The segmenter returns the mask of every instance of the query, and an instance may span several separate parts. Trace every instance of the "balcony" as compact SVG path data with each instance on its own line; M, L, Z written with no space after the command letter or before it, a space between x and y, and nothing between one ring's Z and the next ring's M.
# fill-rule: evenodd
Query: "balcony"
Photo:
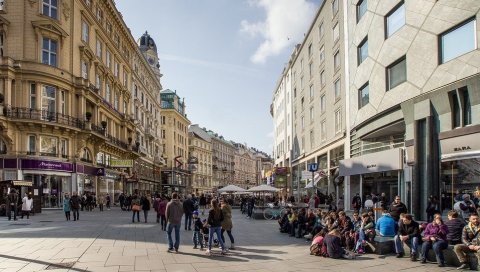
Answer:
M105 135L105 129L102 128L104 127L98 126L92 123L91 126L92 131L93 131L99 134L104 135Z
M144 146L139 146L139 153L145 155L149 154L148 153L147 148L143 147Z
M155 134L153 129L152 128L148 128L148 126L145 130L145 135L148 137L153 139L154 137L155 139Z
M50 123L54 123L68 126L73 127L84 130L85 128L85 122L77 118L67 115L56 112L52 112L47 110L40 110L27 108L13 107L6 107L3 113L5 117L12 119L29 120L33 120L44 121Z
M114 137L111 135L107 133L105 134L109 141L108 142L118 147L125 149L127 149L128 145L128 144L124 142L119 139Z
M53 153L47 152L40 152L40 156L53 157L58 157L58 153L51 152Z

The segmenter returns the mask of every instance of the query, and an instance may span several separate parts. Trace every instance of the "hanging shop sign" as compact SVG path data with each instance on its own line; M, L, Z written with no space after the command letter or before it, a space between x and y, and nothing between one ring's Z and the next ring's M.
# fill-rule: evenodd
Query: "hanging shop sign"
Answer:
M110 166L116 168L132 168L133 166L133 160L129 159L111 159L110 162Z

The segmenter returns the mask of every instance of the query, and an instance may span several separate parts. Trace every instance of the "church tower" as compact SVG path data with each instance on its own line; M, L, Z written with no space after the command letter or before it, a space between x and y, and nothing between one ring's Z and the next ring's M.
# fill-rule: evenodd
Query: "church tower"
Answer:
M147 31L139 38L138 43L140 50L151 67L157 77L159 81L162 75L160 72L160 67L157 49L155 42L148 33Z

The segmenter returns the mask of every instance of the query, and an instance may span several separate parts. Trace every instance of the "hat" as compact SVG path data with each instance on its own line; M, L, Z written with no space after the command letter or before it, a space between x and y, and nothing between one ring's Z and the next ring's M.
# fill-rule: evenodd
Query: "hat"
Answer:
M199 213L198 212L198 211L193 211L193 215L197 215L197 217Z
M465 194L461 197L464 199L466 199L470 197L470 195L469 194Z

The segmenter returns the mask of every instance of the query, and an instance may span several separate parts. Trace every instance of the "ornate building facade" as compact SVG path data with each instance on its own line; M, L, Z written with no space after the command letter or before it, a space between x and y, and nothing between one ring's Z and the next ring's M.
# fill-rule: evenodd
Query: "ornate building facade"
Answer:
M190 169L192 172L192 192L198 193L208 193L212 191L212 148L211 137L201 128L197 124L189 126L189 157Z

